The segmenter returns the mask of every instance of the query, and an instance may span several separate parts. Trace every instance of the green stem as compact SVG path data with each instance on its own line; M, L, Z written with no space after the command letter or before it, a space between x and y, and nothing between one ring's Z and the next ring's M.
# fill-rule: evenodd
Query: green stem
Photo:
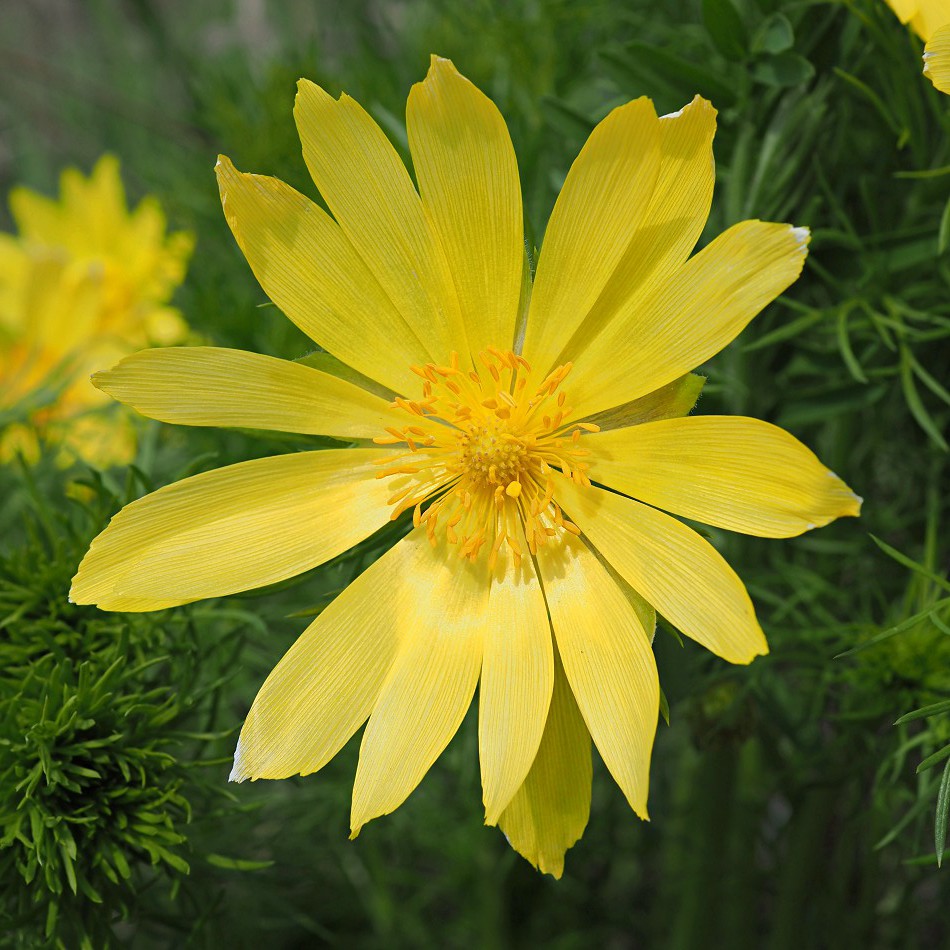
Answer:
M699 762L693 781L695 793L692 807L688 813L687 846L681 859L683 863L676 887L678 898L670 946L671 950L692 950L703 947L719 946L718 936L723 902L723 878L728 862L728 850L733 814L737 760L737 747L730 743L706 751Z

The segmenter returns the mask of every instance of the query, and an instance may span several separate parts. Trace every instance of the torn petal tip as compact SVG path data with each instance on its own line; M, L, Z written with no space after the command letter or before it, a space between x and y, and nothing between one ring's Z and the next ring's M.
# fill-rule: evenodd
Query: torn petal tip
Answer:
M810 229L807 227L801 226L803 227L792 227L791 230L794 237L799 246L803 249L806 248L811 236Z

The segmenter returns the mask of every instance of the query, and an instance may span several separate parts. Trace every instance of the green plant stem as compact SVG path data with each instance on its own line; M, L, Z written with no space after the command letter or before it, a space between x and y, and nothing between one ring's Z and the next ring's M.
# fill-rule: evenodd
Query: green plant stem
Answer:
M703 755L692 778L696 793L689 811L688 845L682 859L683 865L676 916L669 945L672 950L688 950L719 945L718 937L724 893L724 876L733 818L738 748L732 743L708 749Z
M790 846L782 865L775 908L771 921L768 950L795 950L801 946L820 945L821 916L820 909L824 903L816 893L821 868L828 868L834 844L830 832L836 789L830 786L809 789L796 810L786 836Z

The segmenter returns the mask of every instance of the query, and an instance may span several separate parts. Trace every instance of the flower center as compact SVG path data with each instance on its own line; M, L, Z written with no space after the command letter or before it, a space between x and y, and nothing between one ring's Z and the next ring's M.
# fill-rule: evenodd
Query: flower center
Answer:
M568 421L572 411L561 385L572 369L571 362L557 368L538 384L527 361L515 353L491 347L479 355L480 371L460 369L458 354L453 352L448 365L429 364L409 367L422 381L422 398L413 400L397 397L393 405L413 418L404 428L392 427L374 441L381 445L406 445L407 452L384 460L377 478L393 478L392 519L412 508L415 527L424 526L433 545L441 532L460 554L474 562L487 545L489 569L493 569L502 546L507 545L518 564L525 544L532 554L561 528L579 534L554 501L555 477L568 477L580 485L590 486L588 451L580 445L582 434L600 429L594 424Z

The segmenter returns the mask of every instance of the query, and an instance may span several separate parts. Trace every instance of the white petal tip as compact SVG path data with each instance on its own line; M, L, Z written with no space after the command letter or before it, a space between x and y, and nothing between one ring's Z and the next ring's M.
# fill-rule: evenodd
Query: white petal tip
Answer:
M241 742L240 737L235 750L232 769L228 778L228 782L241 783L249 777L244 771L242 767Z
M662 119L674 119L680 117L683 113L683 108L676 111L659 117Z
M811 235L809 227L792 227L791 231L800 249L806 250Z

